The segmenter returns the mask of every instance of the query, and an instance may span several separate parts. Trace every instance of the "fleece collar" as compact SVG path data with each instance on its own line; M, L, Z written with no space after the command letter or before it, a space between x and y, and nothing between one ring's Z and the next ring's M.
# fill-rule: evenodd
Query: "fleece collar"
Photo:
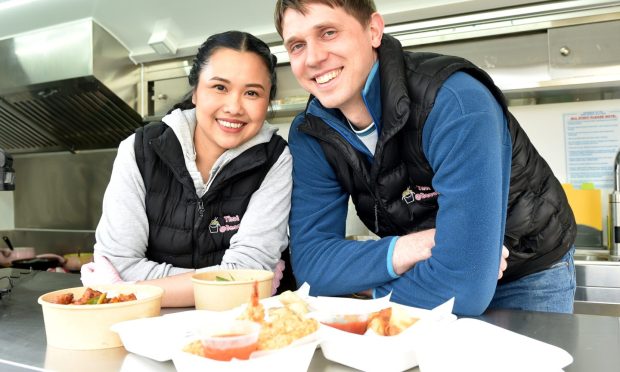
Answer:
M306 112L320 118L328 125L338 132L344 138L357 150L365 154L371 158L374 156L350 128L346 119L339 109L329 109L324 107L316 97L312 97ZM381 118L382 114L381 105L381 89L379 69L379 62L377 61L373 66L366 81L365 85L362 91L362 98L377 128L379 135L381 134Z
M190 109L186 110L176 109L162 119L173 131L181 146L186 166L194 182L195 187L199 196L202 196L208 189L218 172L226 165L247 150L256 145L269 142L278 129L265 121L260 131L253 137L242 145L238 147L226 150L215 162L210 172L209 183L205 185L202 181L202 177L196 165L196 154L193 140L197 122L195 109Z

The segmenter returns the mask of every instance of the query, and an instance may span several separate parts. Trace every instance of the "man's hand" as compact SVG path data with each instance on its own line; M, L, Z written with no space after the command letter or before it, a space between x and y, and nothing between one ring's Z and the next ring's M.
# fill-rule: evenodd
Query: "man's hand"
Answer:
M504 246L502 246L502 253L500 263L498 278L498 280L502 278L503 276L503 272L506 270L507 266L507 259L509 255L509 253L508 249Z
M400 275L412 268L416 263L427 259L431 257L431 250L435 245L434 236L435 238L435 229L431 229L413 233L399 237L396 242L394 249L392 260L394 271L398 275Z

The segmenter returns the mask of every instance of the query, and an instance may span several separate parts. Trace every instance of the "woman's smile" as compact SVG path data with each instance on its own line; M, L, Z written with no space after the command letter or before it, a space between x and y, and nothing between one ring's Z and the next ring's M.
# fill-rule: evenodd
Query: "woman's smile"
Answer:
M231 119L216 119L222 130L226 131L227 132L239 132L247 123L242 121Z

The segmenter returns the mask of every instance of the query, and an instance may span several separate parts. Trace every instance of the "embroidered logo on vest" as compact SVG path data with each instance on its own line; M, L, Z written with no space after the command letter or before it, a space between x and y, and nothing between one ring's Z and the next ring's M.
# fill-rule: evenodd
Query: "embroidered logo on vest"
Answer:
M209 228L210 233L216 233L219 231L220 225L220 224L217 217L210 221Z
M406 204L410 204L414 202L415 200L415 195L413 191L408 186L406 190L402 192L402 200L406 202Z
M225 220L223 225L219 222L218 217L212 219L209 225L209 229L210 233L225 233L223 232L238 230L240 225L240 219L239 215L230 216L228 215L221 217Z
M415 186L418 192L417 193L412 190L409 185L406 190L402 192L402 200L406 202L406 204L410 204L421 200L436 197L440 193L433 191L431 187L427 186Z

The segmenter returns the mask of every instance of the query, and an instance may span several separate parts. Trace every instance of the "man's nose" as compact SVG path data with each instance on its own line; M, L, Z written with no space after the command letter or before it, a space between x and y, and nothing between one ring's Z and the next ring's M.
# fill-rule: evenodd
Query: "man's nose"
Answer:
M307 52L306 64L310 66L317 66L321 64L326 58L328 54L325 48L319 43L308 43L306 49L307 47L306 54Z

